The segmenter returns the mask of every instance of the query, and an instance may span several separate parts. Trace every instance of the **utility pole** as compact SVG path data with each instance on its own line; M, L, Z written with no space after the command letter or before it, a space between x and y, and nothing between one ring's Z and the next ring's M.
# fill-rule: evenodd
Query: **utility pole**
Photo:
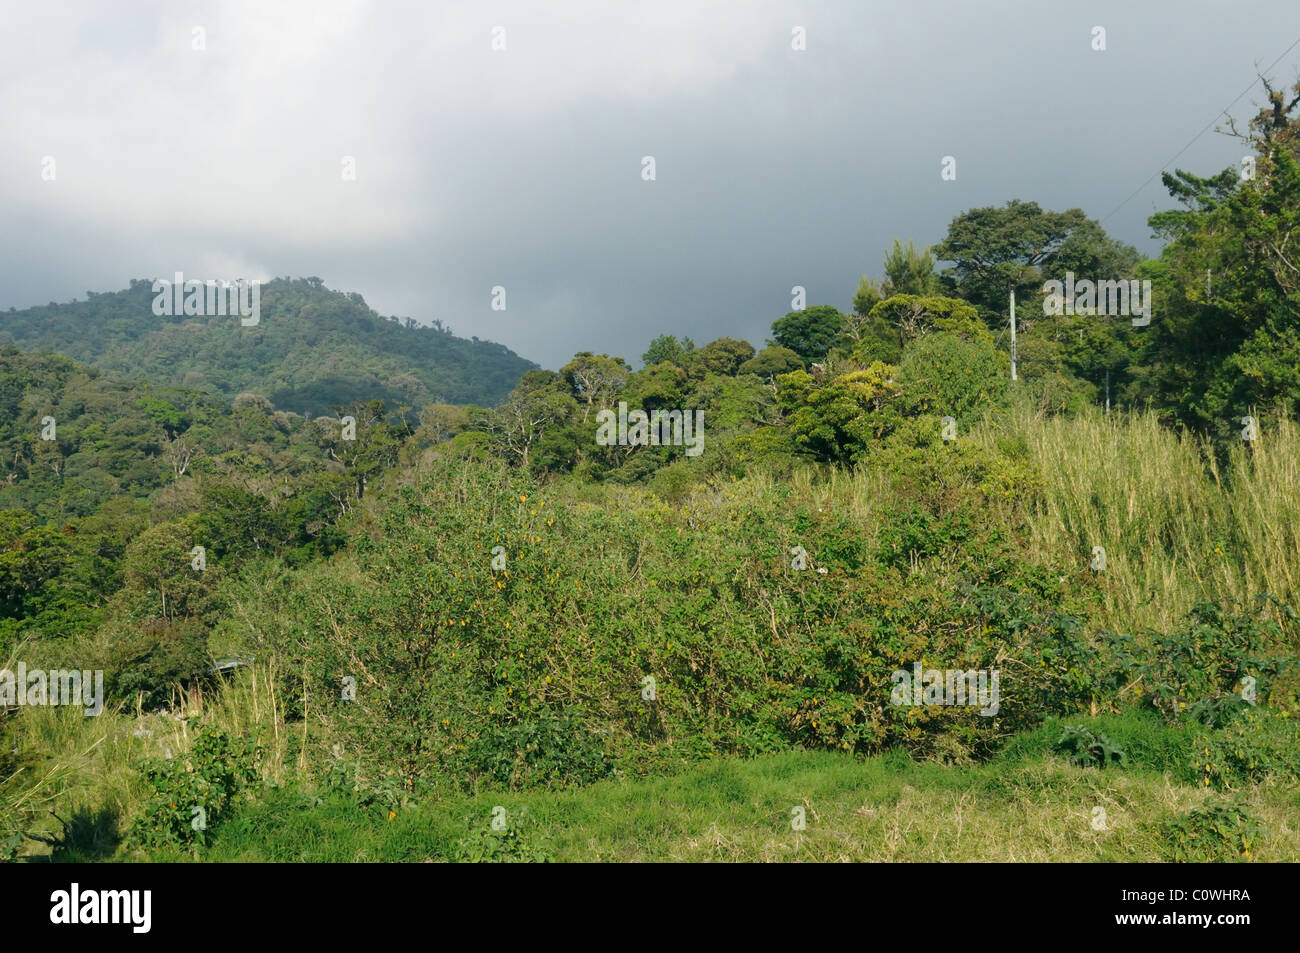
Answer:
M1015 298L1014 287L1010 289L1010 346L1011 368L1011 381L1017 381L1017 356L1016 333Z

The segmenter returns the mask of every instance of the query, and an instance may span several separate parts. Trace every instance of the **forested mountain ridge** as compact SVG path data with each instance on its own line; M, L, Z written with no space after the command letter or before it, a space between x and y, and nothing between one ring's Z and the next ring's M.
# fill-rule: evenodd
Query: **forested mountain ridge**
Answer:
M0 313L0 345L12 344L26 351L54 352L106 371L145 380L157 386L173 385L218 392L231 399L243 391L266 397L280 410L317 414L357 400L383 399L389 407L416 407L435 402L494 405L502 401L524 372L537 366L497 343L459 338L437 321L430 327L377 314L358 294L329 290L318 277L274 280L260 287L260 318L254 326L242 326L238 316L155 315L152 279L135 279L127 290L101 294L88 292L88 299Z

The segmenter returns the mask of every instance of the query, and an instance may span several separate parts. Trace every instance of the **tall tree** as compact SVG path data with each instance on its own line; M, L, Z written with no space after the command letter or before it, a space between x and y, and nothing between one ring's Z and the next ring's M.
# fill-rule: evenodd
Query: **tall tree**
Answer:
M523 467L528 467L532 452L541 439L547 427L572 416L577 406L564 376L553 371L533 370L525 373L505 403L497 410L474 409L471 413L470 428L486 432L492 439L502 456Z
M822 360L841 334L845 323L845 317L833 306L819 305L791 312L776 320L772 326L775 344L791 349L807 362Z
M940 288L939 279L935 272L935 259L928 248L917 249L910 239L905 247L895 238L891 251L885 255L884 268L887 279L881 292L884 298L899 294L925 296L936 294Z
M598 409L608 405L609 401L626 385L630 370L623 358L604 355L596 355L589 351L583 351L576 354L574 358L559 370L568 384L573 395L582 408L582 421L586 423L593 409Z
M1042 210L1037 203L1012 200L1004 207L975 208L955 217L944 240L931 249L936 256L955 265L943 275L952 292L976 305L985 321L992 327L1004 325L1008 292L1014 288L1026 305L1041 300L1043 281L1070 270L1090 279L1125 279L1141 258L1135 250L1109 238L1099 225L1078 208L1056 213Z
M853 299L854 315L861 317L866 317L874 306L885 297L880 282L870 278L866 275L862 275Z
M1184 205L1184 209L1165 210L1154 214L1147 220L1156 237L1171 240L1194 230L1200 220L1200 216L1221 206L1236 187L1239 177L1237 171L1229 167L1213 177L1203 178L1177 168L1174 174L1161 172L1162 182L1171 195Z
M683 366L685 357L695 349L694 342L689 338L684 338L679 342L675 336L665 334L657 337L652 341L648 349L642 356L642 361L647 368L663 362L668 362Z
M1293 414L1300 409L1300 255L1296 249L1300 231L1300 116L1293 114L1300 103L1300 83L1286 96L1264 81L1268 102L1251 121L1249 143L1256 151L1256 175L1230 190L1211 191L1208 203L1196 192L1195 183L1216 181L1187 178L1172 183L1171 194L1186 205L1189 189L1198 208L1190 210L1154 271L1160 320L1153 323L1145 359L1149 366L1150 393L1180 420L1225 438L1237 434L1242 416L1275 406ZM1153 215L1152 227L1165 220Z
M755 354L753 346L746 341L728 337L722 337L705 345L693 354L692 368L713 373L734 376L741 365L752 358Z

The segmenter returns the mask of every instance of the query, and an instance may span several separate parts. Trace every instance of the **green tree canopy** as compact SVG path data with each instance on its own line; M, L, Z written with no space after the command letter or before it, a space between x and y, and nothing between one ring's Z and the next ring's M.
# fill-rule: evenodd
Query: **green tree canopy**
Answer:
M1287 98L1265 81L1268 103L1252 120L1249 141L1257 156L1256 176L1229 190L1220 186L1223 174L1207 180L1184 175L1168 184L1174 197L1191 208L1176 221L1174 241L1165 248L1158 266L1152 269L1157 305L1145 354L1147 393L1185 423L1225 437L1239 430L1241 416L1276 406L1294 414L1300 406L1300 259L1293 250L1300 227L1300 120L1300 82ZM1157 215L1150 220L1154 229L1170 221Z
M775 343L794 351L806 362L820 361L835 344L844 329L845 317L835 307L819 304L800 311L792 311L774 322L772 326Z
M746 341L728 337L722 337L705 345L692 355L691 364L693 368L701 368L709 372L733 377L740 366L754 356L754 347Z
M882 289L882 298L900 294L923 296L935 295L940 289L939 277L935 273L935 260L929 249L917 249L910 239L905 247L895 238L891 251L885 255L884 270L887 278Z
M1056 213L1042 210L1035 202L1012 200L1003 207L975 208L956 217L950 225L945 239L931 250L939 259L955 263L945 274L946 284L959 296L976 305L987 324L994 327L1005 323L1008 293L1012 288L1026 305L1041 301L1043 280L1064 276L1066 269L1088 279L1127 279L1140 258L1135 249L1110 239L1099 225L1078 208Z
M740 365L739 373L752 374L765 378L804 368L804 363L798 354L789 348L777 346L769 346L760 351L752 358Z
M665 334L657 337L652 341L647 350L641 357L646 368L664 362L669 362L682 366L687 355L694 351L695 347L694 342L688 337L684 338L679 342L675 336Z

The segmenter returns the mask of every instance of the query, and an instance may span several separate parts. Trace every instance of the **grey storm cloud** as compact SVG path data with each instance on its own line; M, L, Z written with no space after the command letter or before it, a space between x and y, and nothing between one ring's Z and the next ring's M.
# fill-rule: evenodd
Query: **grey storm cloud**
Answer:
M444 322L459 334L495 340L554 368L580 349L637 357L655 335L739 336L760 347L800 284L812 303L848 307L860 274L876 275L894 237L932 245L962 210L1019 198L1053 209L1081 207L1116 237L1155 254L1145 218L1172 203L1152 177L1300 34L1300 9L1289 0L1154 2L709 2L392 3L284 2L52 4L5 2L0 28L0 307L23 307L125 287L130 278L320 276L330 288L359 292L380 313ZM1240 162L1242 144L1210 130L1174 163L1203 175ZM1295 82L1298 51L1270 73L1281 84ZM1254 113L1258 85L1231 110L1241 120ZM941 157L956 158L956 181L940 180ZM507 310L491 310L492 287L506 288ZM642 180L642 156L655 157L656 180ZM1106 29L1106 51L1092 49L1093 27ZM796 26L806 31L806 50L791 49ZM344 156L355 160L355 182L341 176ZM55 160L54 180L41 177L45 156Z

